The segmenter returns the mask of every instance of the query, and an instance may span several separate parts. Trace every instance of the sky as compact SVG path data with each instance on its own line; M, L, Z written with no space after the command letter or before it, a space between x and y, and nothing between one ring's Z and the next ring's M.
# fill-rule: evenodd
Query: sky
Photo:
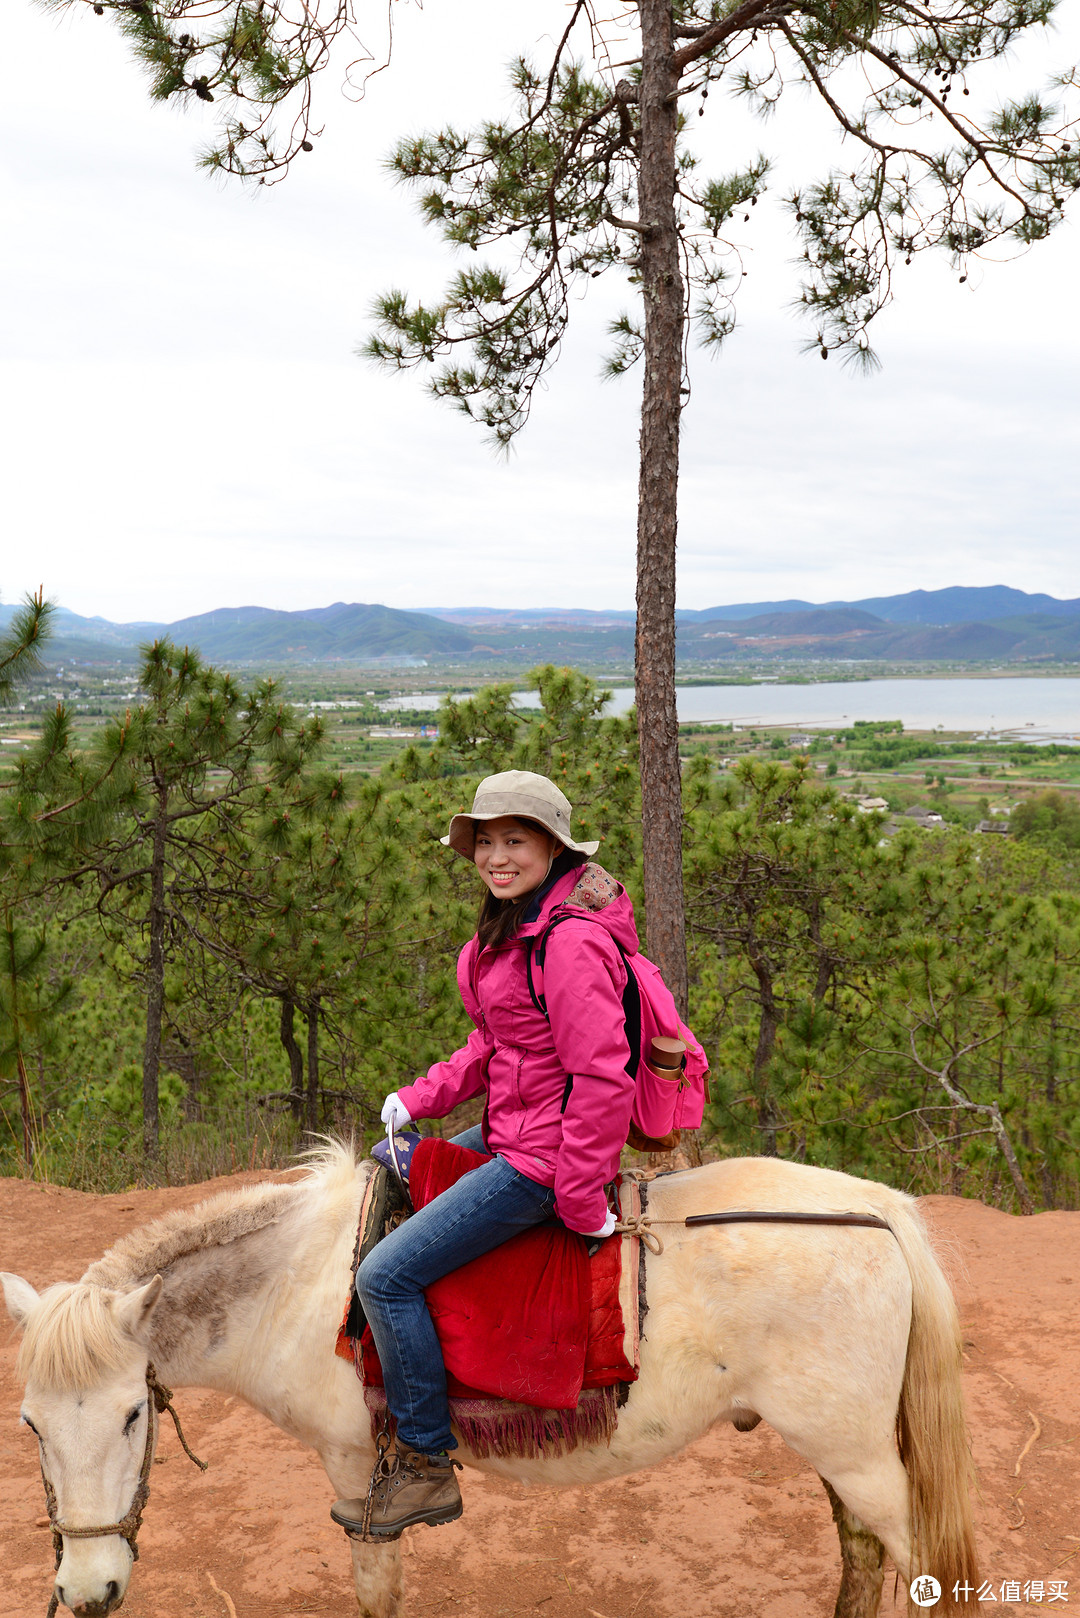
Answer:
M401 606L632 607L640 372L602 381L607 322L630 301L617 283L597 282L575 309L563 353L508 461L494 457L477 427L428 396L417 376L382 373L357 357L374 296L392 286L434 297L455 263L384 169L385 152L400 135L505 110L505 64L519 51L543 53L566 14L563 4L490 0L393 0L395 54L358 104L341 93L342 68L329 68L315 94L325 133L283 184L254 190L205 176L194 161L208 129L174 106L154 106L111 21L82 6L60 14L17 0L4 14L9 73L0 112L0 164L6 244L0 254L3 384L0 394L0 590L6 602L37 586L77 613L163 622L230 604L299 609L345 599ZM1051 240L1010 263L975 265L965 285L944 261L905 269L896 301L873 329L883 369L867 380L800 350L805 331L793 314L795 238L772 198L845 158L819 112L797 88L765 127L715 95L691 134L710 171L722 171L760 147L779 156L769 195L739 239L746 253L736 332L717 361L695 351L682 442L678 602L688 608L779 598L850 599L921 588L1002 583L1061 596L1080 596L1079 211ZM1080 55L1080 0L1063 0L1060 31L1009 68L1027 87ZM385 14L360 2L360 34L378 51Z

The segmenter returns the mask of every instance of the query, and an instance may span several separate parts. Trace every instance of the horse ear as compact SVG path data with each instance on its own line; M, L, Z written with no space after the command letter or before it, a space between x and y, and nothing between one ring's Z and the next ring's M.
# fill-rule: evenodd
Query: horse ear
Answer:
M2 1284L6 1306L12 1319L20 1329L24 1327L32 1309L39 1300L38 1294L29 1283L17 1275L7 1272L0 1272L0 1284Z
M149 1320L162 1292L163 1284L161 1275L157 1275L142 1288L120 1296L115 1305L114 1310L118 1324L136 1341L144 1342L148 1335Z

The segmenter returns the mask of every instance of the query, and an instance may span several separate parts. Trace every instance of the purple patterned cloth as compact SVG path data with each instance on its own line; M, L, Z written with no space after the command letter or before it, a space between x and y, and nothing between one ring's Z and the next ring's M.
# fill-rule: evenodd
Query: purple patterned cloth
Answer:
M417 1133L411 1131L407 1133L395 1133L395 1147L398 1169L407 1185L412 1156L422 1137ZM391 1156L388 1140L384 1137L372 1147L371 1155L381 1164L393 1170L394 1166Z

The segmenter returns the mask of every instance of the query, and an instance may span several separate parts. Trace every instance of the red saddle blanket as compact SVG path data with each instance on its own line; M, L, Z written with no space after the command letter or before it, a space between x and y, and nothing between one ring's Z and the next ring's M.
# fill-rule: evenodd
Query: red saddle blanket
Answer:
M611 1387L615 1382L636 1380L636 1318L636 1310L619 1299L623 1241L607 1239L590 1260L584 1240L554 1222L528 1230L430 1285L425 1294L447 1368L448 1392L453 1399L496 1398L552 1410L569 1410L577 1406L582 1389ZM487 1160L484 1156L440 1139L429 1139L417 1146L410 1165L410 1193L416 1209L425 1206L463 1175ZM363 1380L368 1387L383 1387L383 1376L370 1328L365 1328L361 1342ZM628 1277L636 1300L636 1276Z

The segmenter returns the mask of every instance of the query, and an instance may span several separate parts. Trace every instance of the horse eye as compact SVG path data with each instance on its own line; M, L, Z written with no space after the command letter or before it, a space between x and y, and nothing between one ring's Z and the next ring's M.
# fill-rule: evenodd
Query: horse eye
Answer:
M40 1435L32 1422L25 1414L21 1414L21 1420L40 1441Z
M139 1416L143 1408L143 1403L139 1403L129 1412L125 1422L123 1431L125 1436L131 1431Z

